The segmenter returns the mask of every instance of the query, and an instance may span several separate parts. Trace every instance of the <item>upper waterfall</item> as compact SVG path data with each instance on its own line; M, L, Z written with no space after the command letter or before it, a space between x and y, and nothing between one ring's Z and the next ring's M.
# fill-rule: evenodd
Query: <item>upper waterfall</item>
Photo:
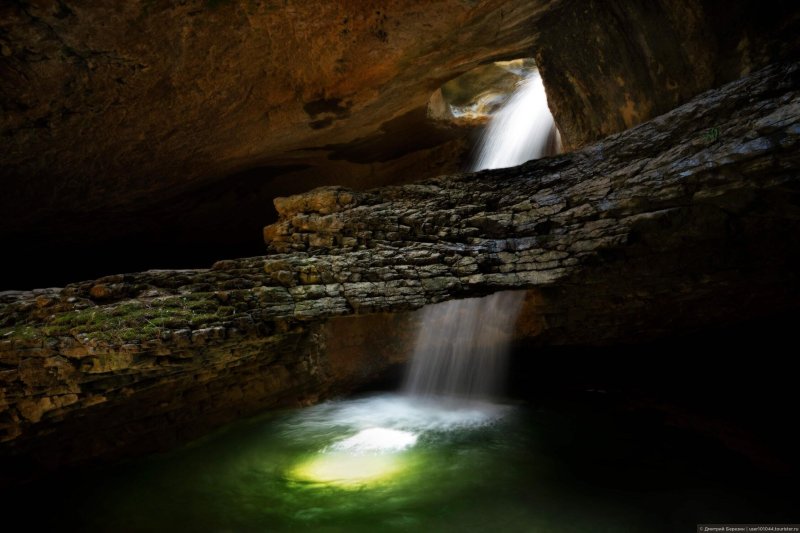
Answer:
M502 107L495 113L480 140L478 156L471 170L476 171L486 169L502 168L519 165L529 160L559 152L560 138L553 117L549 109L543 83L538 70L533 70L519 85Z

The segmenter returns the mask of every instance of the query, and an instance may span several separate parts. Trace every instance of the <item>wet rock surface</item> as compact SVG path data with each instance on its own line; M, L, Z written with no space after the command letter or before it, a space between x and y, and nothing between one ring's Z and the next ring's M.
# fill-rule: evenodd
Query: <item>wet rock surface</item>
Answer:
M270 253L265 257L221 261L206 270L155 271L118 275L52 289L0 293L0 438L5 459L23 454L35 461L63 464L150 450L183 439L222 422L271 406L307 403L365 382L404 357L400 340L385 359L338 344L338 357L325 348L336 334L335 321L367 319L374 313L402 313L445 299L478 296L505 289L529 290L520 331L534 342L552 344L603 344L652 340L668 334L748 319L798 307L800 252L795 244L800 227L797 143L800 139L800 64L773 66L702 96L654 120L576 152L507 169L440 177L413 184L358 192L339 188L324 188L276 201L280 221L263 229ZM377 329L410 326L389 320Z

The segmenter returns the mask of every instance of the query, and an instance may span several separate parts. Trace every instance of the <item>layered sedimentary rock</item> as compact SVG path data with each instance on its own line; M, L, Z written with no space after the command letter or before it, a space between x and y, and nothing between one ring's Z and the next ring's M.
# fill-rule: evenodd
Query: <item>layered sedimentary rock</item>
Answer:
M799 57L800 49L800 11L792 1L771 2L768 10L763 3L752 1L731 2L714 0L631 2L623 0L566 0L541 20L541 33L536 42L535 56L547 88L549 103L567 146L577 147L636 125L671 109L703 91L737 79L776 60Z
M441 177L414 184L363 191L329 187L275 201L281 220L263 230L271 252L266 257L221 261L208 270L154 271L114 276L59 288L0 295L0 415L4 457L23 454L63 464L88 458L146 450L271 405L305 403L364 382L405 357L408 334L391 333L413 327L413 317L386 314L410 311L432 302L508 289L529 290L520 332L538 343L599 344L639 341L723 323L728 324L798 307L800 252L795 242L800 230L800 64L776 65L702 96L654 120L576 152L507 169ZM367 339L369 330L380 330L385 349L342 341L337 332Z
M262 206L273 198L333 184L362 189L465 169L470 128L441 128L425 118L429 97L445 82L490 61L535 56L540 65L552 108L567 145L574 148L652 118L704 91L798 52L797 10L793 2L735 2L665 0L658 2L548 0L326 1L95 1L9 1L0 6L0 187L0 236L18 254L5 288L26 288L95 277L125 269L206 265L220 257L258 254L259 231L271 213ZM42 268L49 254L71 256L59 269Z

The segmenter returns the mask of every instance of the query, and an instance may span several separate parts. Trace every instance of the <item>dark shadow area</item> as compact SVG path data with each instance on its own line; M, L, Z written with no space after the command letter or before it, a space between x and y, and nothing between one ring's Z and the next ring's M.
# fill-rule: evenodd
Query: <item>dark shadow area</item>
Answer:
M381 125L379 134L356 140L346 144L327 145L323 148L332 150L329 159L334 160L345 160L361 164L390 161L415 152L435 147L457 138L463 137L464 132L473 129L450 125L439 124L427 119L427 107L420 107L396 118L386 122Z
M261 229L278 218L272 202L273 197L301 192L304 186L293 183L289 175L309 167L297 164L256 168L230 177L189 193L151 203L141 210L128 209L62 214L45 221L25 234L6 236L3 240L15 253L15 261L6 263L0 290L61 286L73 282L96 278L107 275L155 269L207 268L220 259L257 256L266 253Z
M511 396L553 409L579 408L579 416L592 419L597 411L604 422L618 427L631 417L648 425L699 436L722 453L736 458L744 471L757 471L776 479L797 480L800 475L800 450L797 446L800 433L796 418L800 402L797 395L796 376L789 361L790 348L796 341L795 329L800 313L791 313L640 345L595 347L516 347L511 367L509 388ZM703 471L705 462L699 460L689 466ZM661 445L657 440L649 440L656 450ZM732 480L738 473L733 470L727 473ZM615 423L610 419L623 414Z
M439 127L426 119L424 107L384 125L386 130L378 136L332 147L310 148L294 153L292 158L240 172L205 185L123 206L82 211L37 212L30 221L7 220L0 231L0 242L14 252L14 261L6 261L0 291L55 287L109 275L156 269L181 269L208 268L218 260L262 255L266 252L261 229L277 220L273 198L306 192L316 187L333 184L359 189L403 183L465 169L464 158L476 135L475 128Z

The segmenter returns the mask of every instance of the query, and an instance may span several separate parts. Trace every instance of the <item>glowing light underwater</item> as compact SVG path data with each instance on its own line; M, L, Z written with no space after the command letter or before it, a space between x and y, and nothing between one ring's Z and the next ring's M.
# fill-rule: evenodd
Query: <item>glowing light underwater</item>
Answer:
M355 435L335 443L312 458L296 467L292 472L292 477L299 480L329 484L345 488L354 488L385 481L406 469L408 461L399 453L415 445L417 441L417 435L406 431L383 428L370 428L361 431Z
M292 472L292 478L303 481L319 483L345 488L361 488L365 486L387 481L406 469L407 463L404 458L393 454L369 455L356 455L339 452L333 453L322 453L296 467Z

